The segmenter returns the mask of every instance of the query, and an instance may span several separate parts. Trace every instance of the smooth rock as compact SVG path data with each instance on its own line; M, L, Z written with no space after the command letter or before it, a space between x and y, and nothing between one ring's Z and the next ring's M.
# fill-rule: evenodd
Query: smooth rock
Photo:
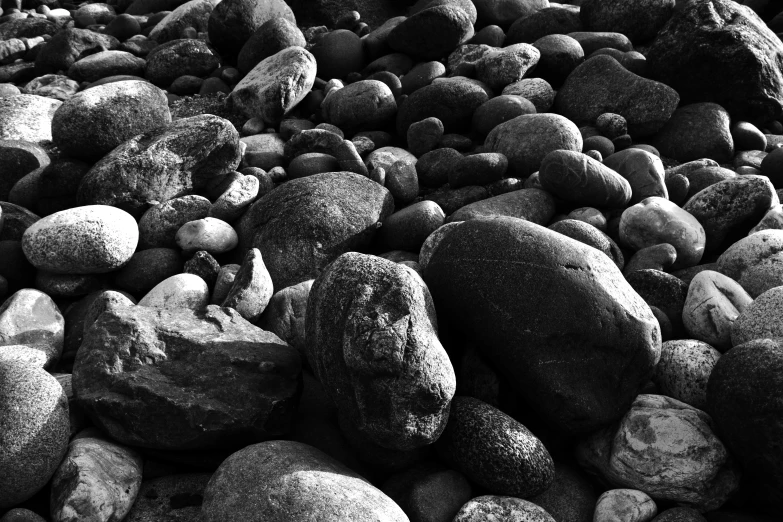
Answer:
M668 193L665 182L665 173L662 161L655 155L643 150L630 148L604 158L603 164L618 173L629 182L632 192L630 204L635 204L649 197L660 197L668 200Z
M632 194L631 187L627 180L621 176L615 171L581 152L565 150L555 150L546 155L541 163L539 171L539 178L542 187L555 196L565 201L583 206L610 207L625 207L631 199Z
M273 295L273 287L271 278L258 249L254 248L248 251L241 267L235 276L233 284L221 306L233 308L239 312L242 317L251 322L257 322Z
M363 80L348 85L335 91L324 100L321 109L326 121L341 128L348 132L366 130L375 130L384 128L388 123L392 122L397 112L397 105L391 90L385 83L375 80Z
M682 106L673 112L669 120L652 139L651 144L659 150L662 155L684 162L705 158L712 159L719 163L729 162L734 155L734 144L730 129L730 118L728 112L722 107L715 103L696 103Z
M176 233L185 223L206 218L211 209L211 204L208 199L201 196L192 195L175 198L153 206L143 214L139 220L139 248L176 248Z
M455 5L439 5L419 12L409 17L391 30L387 38L388 45L395 51L404 53L421 61L437 60L450 53L459 45L464 43L474 35L474 29L469 16L466 12Z
M481 200L464 206L450 215L447 220L448 223L499 216L503 216L523 219L544 226L551 220L555 213L555 201L549 193L543 190L535 188L518 190Z
M186 273L181 273L163 280L153 288L139 301L138 306L172 310L182 309L201 310L205 308L209 302L209 290L205 281L197 275Z
M209 16L208 25L209 40L222 55L236 55L255 32L267 21L274 18L283 18L295 25L296 19L290 7L283 0L264 0L260 1L240 0L224 0L216 5Z
M741 239L725 250L717 260L717 270L740 284L749 295L754 298L769 289L783 285L783 230L763 230Z

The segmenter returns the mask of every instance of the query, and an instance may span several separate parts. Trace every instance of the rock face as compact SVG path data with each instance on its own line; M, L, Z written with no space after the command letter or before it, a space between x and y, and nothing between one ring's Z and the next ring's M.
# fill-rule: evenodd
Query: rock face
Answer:
M258 200L239 221L237 227L240 238L240 250L244 253L249 248L259 248L275 288L281 289L315 277L331 262L347 251L360 249L370 243L379 223L393 212L393 198L385 188L363 176L345 172L319 174L290 181Z
M629 134L635 138L647 137L659 131L673 114L680 100L677 92L667 85L641 77L629 71L610 55L599 55L588 59L570 74L557 94L554 105L555 111L570 119L580 126L593 125L597 117L605 113L614 113L623 116L627 121Z
M650 375L660 355L660 331L651 310L624 280L612 260L596 249L534 224L519 219L499 217L491 220L473 220L452 226L436 247L424 271L424 277L441 312L484 348L489 359L509 380L517 394L547 421L568 432L589 432L618 419L627 409L641 385Z
M438 340L434 304L424 283L416 273L404 266L378 257L349 252L339 257L314 281L309 297L306 318L306 351L310 365L339 410L360 432L377 445L390 449L411 450L434 442L445 428L451 400L456 388L456 378L448 356Z
M715 102L726 108L734 119L762 123L780 116L783 108L783 43L750 8L729 0L700 0L685 4L678 9L659 33L647 54L648 70L651 77L676 89L685 103L704 102Z
M231 456L223 462L211 479L205 491L202 513L205 522L220 522L228 520L241 520L249 522L300 522L320 520L340 520L356 522L408 522L408 518L399 506L355 472L313 447L297 442L277 440L249 446Z
M235 170L241 159L238 133L229 121L213 115L205 114L177 120L168 126L146 132L127 141L109 153L91 168L80 184L76 200L81 204L102 204L115 206L137 213L150 201L163 202L178 196L182 196L204 187L209 179Z
M234 107L249 118L259 118L268 124L277 124L287 112L299 103L312 88L315 78L317 66L316 61L312 54L301 47L294 46L282 50L258 63L234 88L229 98Z
M208 25L209 41L219 50L221 54L236 55L254 32L270 19L278 17L284 18L296 26L296 20L290 7L282 0L223 0L215 6L209 18Z
M110 272L119 268L129 261L138 243L138 228L135 221L131 215L119 209L103 205L90 205L61 211L41 219L29 227L25 232L22 239L22 245L25 255L32 265L39 269L61 274L93 274Z
M300 356L276 336L252 326L233 310L210 307L202 311L180 310L161 310L140 306L112 309L102 314L85 335L74 366L73 387L79 403L94 422L116 440L126 444L156 449L179 450L234 447L282 435L289 429L300 388Z
M135 451L112 442L98 438L80 436L69 445L68 452L53 478L52 487L52 520L58 522L69 522L75 520L123 520L130 510L141 485L143 461L141 455Z
M52 133L54 143L70 156L87 160L97 160L127 140L137 135L170 124L171 118L165 94L159 89L147 82L137 81L124 81L101 85L73 95L56 111L52 120Z
M780 509L783 505L783 450L779 442L783 433L783 421L781 415L781 399L783 395L783 349L777 341L763 338L735 347L721 357L710 376L707 388L707 410L712 416L716 424L718 434L742 465L752 487L759 490L770 503Z
M68 401L63 389L56 379L41 368L26 364L0 361L0 460L0 469L4 470L0 478L0 510L12 507L28 499L45 486L55 472L67 449L70 432Z
M739 487L739 472L723 444L712 431L712 418L704 412L677 400L663 396L642 394L637 397L630 410L615 428L607 428L592 435L578 445L577 456L580 464L589 468L614 486L634 488L645 492L654 499L667 500L703 511L710 511L724 504L728 498Z

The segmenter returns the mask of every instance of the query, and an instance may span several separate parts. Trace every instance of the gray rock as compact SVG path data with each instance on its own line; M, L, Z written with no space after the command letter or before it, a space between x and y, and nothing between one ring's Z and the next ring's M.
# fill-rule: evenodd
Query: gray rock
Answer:
M654 501L643 491L632 489L613 489L603 493L597 500L593 522L649 522L657 513L657 507Z
M68 70L68 76L78 82L94 82L110 76L121 75L129 75L140 76L144 74L146 62L143 58L139 58L128 52L119 50L111 50L96 53L80 59L73 64Z
M306 343L305 316L309 294L314 280L308 280L279 290L273 294L258 323L259 327L275 334L298 351L304 360L306 360Z
M619 246L607 235L592 225L584 222L572 219L565 219L556 222L549 226L549 229L586 244L604 253L617 265L618 269L622 270L624 266L624 258ZM525 190L539 190L537 189L522 189Z
M551 486L545 491L529 498L530 501L546 510L558 522L593 522L593 516L598 496L593 485L584 474L577 467L555 462L555 479Z
M67 450L69 435L68 401L62 387L55 378L39 367L23 363L0 362L0 418L4 419L0 427L0 468L4 470L0 478L0 509L11 508L32 497L46 485L55 472Z
M222 463L211 479L205 491L202 512L205 522L215 522L229 520L243 520L249 522L300 522L333 519L360 522L408 522L408 518L398 505L356 473L319 450L305 444L279 440L252 445L234 454Z
M191 27L195 29L199 32L206 32L208 28L208 21L214 8L219 3L219 0L191 0L180 5L168 14L159 22L154 27L149 34L149 38L155 42L162 43L182 38L184 29ZM127 14L146 14L132 12L133 4L126 11Z
M679 94L667 85L644 78L629 71L613 58L606 55L599 55L588 59L571 73L557 94L554 105L556 111L579 125L592 125L598 116L605 113L613 113L621 115L627 120L629 134L635 138L647 137L659 131L673 114L679 102Z
M779 340L783 339L783 321L780 316L780 308L783 301L783 287L774 287L762 293L740 313L731 328L731 344L736 346L760 339L768 339Z
M514 497L491 495L484 495L472 499L461 508L453 522L480 522L488 520L519 520L527 522L557 522L554 518L541 507L531 502Z
M0 140L19 140L37 143L52 141L51 123L55 112L62 104L59 100L30 94L21 94L0 98Z
M510 46L487 54L475 63L477 79L489 85L492 89L501 90L508 85L521 80L536 68L541 58L541 52L532 45L523 43Z
M166 127L154 129L130 139L109 153L93 166L81 182L76 200L81 204L104 204L116 206L138 213L148 203L165 201L203 188L209 179L235 170L241 159L238 132L228 120L212 115L205 114L177 120Z
M614 263L604 254L589 246L534 224L514 218L498 217L490 220L472 220L453 226L439 242L424 269L424 277L442 314L467 338L483 345L487 358L510 381L517 396L526 401L536 413L567 432L590 432L622 416L643 383L649 378L660 354L660 333L657 323L648 306L625 281ZM536 329L524 329L513 326L517 317L525 317ZM519 283L529 290L522 294L514 290Z
M409 17L392 29L387 38L388 45L395 51L407 54L421 61L437 60L447 55L457 47L470 39L474 34L473 25L469 15L456 4L445 4L425 9Z
M139 231L139 248L145 249L159 247L176 248L176 233L185 223L207 217L212 208L209 200L202 196L191 195L174 198L162 203L153 206L142 215L138 223Z
M273 295L273 287L271 278L262 258L260 251L256 248L252 248L247 253L240 269L236 274L233 284L221 306L235 309L247 320L254 323L258 321Z
M239 221L236 227L240 238L239 252L243 255L250 248L259 248L275 288L284 288L315 277L331 262L347 251L360 249L370 243L379 223L393 212L393 199L388 190L365 177L353 173L340 172L319 174L287 182L255 202Z
M753 298L734 280L718 272L710 270L705 270L700 272L691 280L682 313L683 323L689 335L694 338L706 342L723 353L732 347L731 332L733 323L748 306L753 302ZM679 397L675 397L703 410L703 405L697 405Z
M295 23L284 17L276 17L268 20L261 25L246 42L239 53L237 60L237 67L242 73L247 73L251 70L261 61L288 47L296 46L305 48L307 44L304 36Z
M437 117L443 124L445 133L459 132L467 130L471 123L474 111L489 99L485 91L475 84L465 81L448 81L444 82L436 82L416 90L399 106L396 123L397 132L401 136L407 136L408 129L411 125L428 117Z
M427 237L444 223L445 215L442 209L434 202L425 200L408 206L386 218L379 232L379 242L387 249L417 252Z
M52 120L52 134L55 145L72 157L93 160L99 159L127 140L135 136L169 124L171 119L166 96L162 91L148 82L136 81L125 81L106 84L92 88L74 95L59 107Z
M24 86L24 93L52 98L61 101L65 101L79 91L79 84L75 81L63 75L51 74L46 74L33 79Z
M645 0L618 4L607 0L588 0L582 3L580 11L581 20L590 31L614 31L625 35L635 44L641 43L651 40L666 23L674 12L675 0Z
M492 24L506 26L518 19L530 16L549 5L546 0L525 0L513 2L495 2L488 0L476 0L476 8L481 25Z
M46 369L52 366L59 360L63 350L65 322L58 308L49 296L37 290L26 288L16 292L6 299L0 306L0 354L4 353L8 347L23 345L31 349L41 352L44 357L44 364L40 365Z
M235 86L228 99L234 108L249 118L259 118L269 125L277 125L286 113L303 100L312 87L315 79L317 64L312 54L301 47L292 46L262 60Z
M400 506L412 522L428 522L451 521L463 505L472 498L472 487L462 474L438 464L430 463L424 463L402 472L393 475L383 483L381 490Z
M707 407L707 385L710 375L721 355L715 348L703 342L689 339L668 341L663 343L661 356L652 379L663 394L702 410Z
M267 21L274 18L284 18L296 26L296 20L290 7L283 0L264 0L260 1L248 0L231 0L217 4L209 17L208 26L209 40L221 54L230 55L236 55L256 31Z
M764 230L750 235L737 241L723 252L718 259L716 270L739 283L750 296L754 298L769 289L783 285L783 230Z
M321 109L326 121L348 132L364 130L375 130L384 128L396 117L397 105L391 90L385 83L375 80L362 80L348 85L342 88L331 91L322 104Z
M535 188L518 190L481 200L464 206L449 216L447 220L449 223L496 216L503 216L523 219L542 226L548 224L555 213L555 201L549 193L543 190Z
M136 500L127 516L123 520L123 522L201 522L201 506L203 499L203 492L211 477L212 473L192 473L164 476L142 482Z
M207 76L221 64L220 56L207 43L197 39L180 39L167 42L160 45L147 55L145 74L146 79L162 88L168 88L175 79L184 75Z
M165 279L183 272L183 259L180 251L174 249L157 247L149 249L136 251L126 265L116 272L113 279L116 286L120 289L137 296L144 295Z
M233 181L229 185L225 190L215 201L209 210L209 217L217 218L227 222L231 222L238 218L256 198L258 196L260 184L258 178L252 175L244 175Z
M446 353L438 340L434 305L425 284L415 272L398 264L376 257L347 252L331 263L314 282L308 301L306 317L306 351L310 365L341 413L366 437L375 444L389 449L409 451L434 442L445 428L450 402L456 388L454 371Z
M139 306L170 310L187 309L195 311L203 311L209 302L209 289L207 283L199 276L189 273L180 273L163 280L143 296L139 301Z
M9 511L2 517L0 517L0 522L45 522L47 520L34 512L24 508L16 508Z
M618 208L625 207L631 199L632 193L630 183L615 171L596 160L578 151L562 150L554 150L546 155L540 164L539 177L541 187L560 199L581 206L588 206Z
M549 112L554 103L555 93L551 85L545 80L541 78L527 78L510 84L503 89L502 95L515 95L520 96L531 101L536 109L536 113L542 113Z
M739 488L739 471L723 443L713 432L711 419L709 415L678 400L659 395L640 394L617 426L599 431L580 442L577 448L577 457L581 466L586 467L614 486L642 490L655 500L666 500L703 511L709 511L722 505Z
M668 199L668 193L665 182L665 173L662 161L655 155L643 150L631 148L612 154L604 159L603 164L618 173L629 182L632 193L630 204L634 204L652 196Z
M727 163L734 157L734 144L730 129L730 118L728 112L718 104L712 103L696 103L683 106L674 111L669 120L652 139L650 143L658 149L663 156L682 162L687 162L703 158L712 159L719 163Z
M109 35L85 29L80 29L69 27L54 35L37 54L35 60L35 69L37 74L56 73L60 71L67 71L78 60L88 55L101 51L118 49L120 43L117 39Z
M26 141L2 139L0 143L0 200L7 201L11 189L15 183L26 175L35 170L46 166L50 163L50 159L46 151L36 144Z
M73 520L124 520L138 494L142 479L143 460L138 452L105 439L86 436L77 438L70 443L67 454L52 479L51 506L50 510L53 522L69 522Z
M86 334L74 364L73 385L78 401L96 425L121 443L150 448L179 450L229 448L283 435L289 430L300 387L300 357L275 335L254 327L233 310L210 307L203 311L154 309L142 306L116 308L104 312Z

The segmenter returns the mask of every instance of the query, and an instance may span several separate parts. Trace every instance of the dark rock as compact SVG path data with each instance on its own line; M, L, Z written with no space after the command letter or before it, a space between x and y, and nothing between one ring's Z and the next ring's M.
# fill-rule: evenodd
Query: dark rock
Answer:
M584 222L572 219L565 219L556 222L549 226L549 229L586 244L604 253L617 265L618 269L623 270L624 266L624 258L619 246L607 235L594 226ZM539 190L537 189L522 189L525 190ZM544 225L546 223L538 223Z
M521 96L515 95L500 95L489 100L477 108L473 115L471 128L482 135L486 135L498 125L519 116L526 114L534 114L537 112L535 107L531 101Z
M193 39L180 39L167 42L160 45L147 55L147 63L145 71L145 78L161 88L168 88L174 80L183 75L190 75L203 77L208 75L220 65L220 56L205 42Z
M472 496L472 488L464 476L458 472L433 463L425 463L390 477L382 486L382 491L398 504L408 516L411 522L451 521L460 509Z
M459 152L454 149L446 148L438 148L421 156L415 165L419 182L423 185L429 187L439 187L449 182L448 179L450 173L458 162L463 157Z
M576 467L555 461L555 478L550 488L540 494L530 497L530 501L546 510L557 522L593 522L593 514L598 497L593 485L583 473Z
M632 192L632 196L629 203L634 204L652 196L668 199L668 192L665 182L665 174L663 164L659 158L644 150L630 148L604 158L603 165L615 171L628 181Z
M464 43L474 35L473 25L468 14L462 9L455 5L441 5L426 9L411 16L395 27L388 35L387 43L394 50L411 56L421 61L435 60L446 56L459 45Z
M385 83L375 80L362 80L348 85L329 94L322 104L322 112L326 121L349 133L364 130L376 130L384 128L393 121L397 111L397 105L391 90Z
M447 81L433 83L414 92L399 106L396 123L397 132L401 136L406 136L409 125L429 117L436 117L444 124L444 132L459 132L469 128L475 110L489 99L485 91L475 84L465 81Z
M517 43L532 43L545 36L556 34L566 35L570 33L583 31L582 21L578 10L565 9L560 7L546 7L524 17L518 18L512 23L507 32L504 45L511 45Z
M583 206L610 207L625 207L631 199L631 187L627 180L610 168L580 152L564 150L555 150L546 155L540 165L539 177L542 187L557 197L569 202Z
M586 57L590 57L596 50L609 48L625 52L631 51L633 47L631 42L625 35L615 32L603 32L586 31L570 33L567 35L578 41L582 47Z
M654 269L641 269L629 273L626 279L631 286L645 301L650 307L654 306L666 314L672 324L674 336L684 335L682 316L689 285L673 275Z
M114 282L119 288L137 296L143 296L162 281L183 271L183 261L180 251L170 248L153 248L135 252L128 263L114 274Z
M66 71L78 60L90 54L105 50L113 50L119 48L119 42L115 37L84 29L70 27L54 35L38 53L35 59L35 66L37 75Z
M507 26L515 20L529 16L541 9L548 7L548 2L545 0L528 0L509 2L497 2L489 0L476 0L475 4L479 20L482 25L491 24L496 24L502 26Z
M237 67L241 72L246 74L255 67L258 63L284 49L292 46L305 47L306 43L304 36L295 23L284 17L276 17L268 20L261 25L246 42L239 53L237 60Z
M531 44L542 53L535 70L535 74L554 85L560 85L576 67L583 62L585 56L581 45L571 37L561 34L543 36Z
M200 519L203 493L211 477L211 473L192 473L186 474L170 475L143 481L132 508L123 521L128 522L192 522Z
M651 144L657 148L663 156L675 159L681 162L687 162L703 158L712 159L719 163L729 163L734 155L734 145L730 130L730 118L728 113L719 105L712 103L696 103L680 107L674 112L669 120L651 140Z
M471 185L486 185L503 178L508 167L508 161L504 155L499 153L480 153L462 158L456 162L453 168L449 173L449 185L453 188L458 188Z
M450 214L447 220L448 223L491 217L503 216L523 219L542 226L547 225L555 213L555 202L551 195L545 191L537 188L514 190L514 191L491 197L467 204Z
M217 4L212 11L208 23L209 40L222 55L236 55L259 28L266 22L274 18L284 18L296 26L296 19L290 7L282 0L229 0Z
M671 16L675 5L675 0L645 0L633 2L617 3L610 0L587 0L581 4L580 15L585 26L592 31L615 31L625 35L634 43L641 43L653 39Z
M50 162L50 158L44 149L37 145L26 141L12 140L0 140L0 200L7 201L10 190L18 180L34 170L47 166Z

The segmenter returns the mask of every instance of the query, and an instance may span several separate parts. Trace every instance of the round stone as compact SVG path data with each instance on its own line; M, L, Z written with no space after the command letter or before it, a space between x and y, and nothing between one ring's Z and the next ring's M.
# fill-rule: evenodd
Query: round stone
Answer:
M700 341L688 340L675 340L664 342L662 346L661 357L656 367L653 380L663 394L679 400L703 411L707 405L707 385L711 372L721 356L720 352L708 344Z
M238 245L238 236L233 227L224 221L216 218L207 217L185 223L177 232L175 238L177 244L187 256L203 249L212 255L228 252Z
M199 276L188 273L181 273L163 280L151 290L138 302L138 306L144 306L162 309L171 309L184 308L198 310L205 308L209 303L209 290L205 281Z

